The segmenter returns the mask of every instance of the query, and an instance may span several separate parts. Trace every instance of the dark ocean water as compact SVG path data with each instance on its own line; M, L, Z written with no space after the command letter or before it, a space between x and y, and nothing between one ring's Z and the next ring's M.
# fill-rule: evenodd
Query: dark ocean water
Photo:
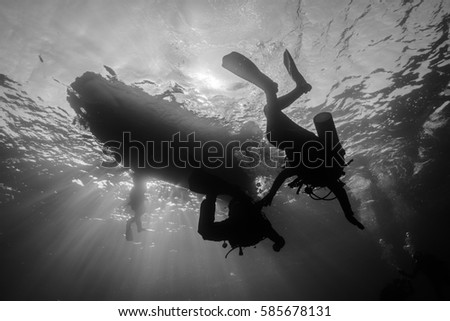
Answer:
M449 51L450 4L445 0L415 1L317 1L252 1L94 1L3 1L0 5L0 256L3 300L378 300L387 285L403 280L404 298L423 300L449 299L449 266L450 256L448 200L450 194ZM125 222L132 213L126 202L133 182L127 169L102 167L102 145L76 121L66 97L67 86L87 70L111 77L104 65L113 69L121 81L137 86L154 95L172 89L178 84L184 91L176 97L188 109L237 130L252 120L264 131L263 93L221 68L221 58L232 50L244 53L277 82L282 93L293 87L281 61L286 47L290 52L313 89L285 112L299 124L313 131L312 117L320 111L331 111L348 156L354 160L345 177L353 208L367 229L362 232L346 222L337 203L313 201L304 194L296 196L293 190L282 188L266 214L288 243L279 254L272 251L270 241L246 250L244 256L232 255L225 259L226 251L217 243L203 241L196 231L201 198L183 188L156 180L149 180L144 225L151 231L137 235L135 242L125 242ZM422 253L416 277L408 281L397 269L413 273L413 255ZM259 176L271 182L277 171L260 169ZM226 204L219 204L219 213L226 215Z

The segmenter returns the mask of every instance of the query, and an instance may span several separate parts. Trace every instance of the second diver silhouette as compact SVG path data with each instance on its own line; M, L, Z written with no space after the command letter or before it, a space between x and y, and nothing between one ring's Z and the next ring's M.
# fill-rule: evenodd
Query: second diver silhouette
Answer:
M126 231L125 235L127 241L133 241L134 238L131 227L132 223L136 224L138 232L146 231L148 230L142 227L142 217L145 212L145 206L146 196L145 198L146 184L145 178L144 176L133 173L133 187L130 192L128 204L133 211L134 212L134 216L127 220L126 227Z
M256 245L261 241L267 238L274 242L273 246L273 250L277 252L285 245L285 240L274 229L269 221L261 211L261 207L254 204L249 196L242 192L238 186L232 185L217 177L198 169L193 172L189 180L190 189L196 193L207 194L201 205L198 227L198 232L205 240L218 241L224 241L224 248L227 240L232 248L226 256L234 249L239 248L239 255L243 255L242 248ZM229 203L229 217L219 222L215 221L216 201L218 195L227 195L232 197Z
M267 139L274 146L285 151L286 155L286 166L276 178L268 194L260 201L260 205L266 206L270 205L277 191L288 177L298 176L289 186L296 187L300 188L305 183L311 191L312 187L328 187L338 200L348 221L360 229L364 229L363 225L355 218L343 182L338 178L343 175L343 168L347 165L342 157L345 153L337 139L337 135L330 113L322 113L316 116L318 122L328 123L328 128L335 136L330 140L334 140L332 149L322 148L317 146L324 146L324 139L298 125L286 115L283 111L302 95L310 91L312 87L299 72L287 49L284 53L284 64L291 77L296 82L296 87L286 95L277 98L278 85L266 75L262 73L254 63L244 56L234 51L223 58L223 67L244 79L256 85L264 91L267 103L264 107L264 111L267 121ZM334 159L331 166L327 166L326 157ZM338 147L336 152L334 146Z

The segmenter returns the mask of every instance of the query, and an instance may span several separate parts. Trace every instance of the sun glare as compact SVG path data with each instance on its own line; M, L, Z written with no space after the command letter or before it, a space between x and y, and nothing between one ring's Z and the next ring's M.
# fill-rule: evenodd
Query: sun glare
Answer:
M212 72L209 70L205 70L207 71L202 71L195 74L194 75L194 79L199 82L200 82L201 86L201 87L205 87L209 89L213 89L218 90L222 88L223 88L223 82L219 79L213 76Z

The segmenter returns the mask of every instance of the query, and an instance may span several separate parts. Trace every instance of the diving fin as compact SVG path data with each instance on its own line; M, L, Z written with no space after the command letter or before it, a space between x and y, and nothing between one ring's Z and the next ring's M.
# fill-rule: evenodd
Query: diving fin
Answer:
M261 72L255 64L249 59L243 55L237 52L232 52L222 58L222 67L228 70L238 76L250 82L265 91L278 92L278 85L274 82L267 76Z
M283 57L284 63L285 66L288 72L292 79L296 82L297 86L305 87L306 92L310 91L312 87L308 84L304 78L298 70L293 59L288 50L285 50Z

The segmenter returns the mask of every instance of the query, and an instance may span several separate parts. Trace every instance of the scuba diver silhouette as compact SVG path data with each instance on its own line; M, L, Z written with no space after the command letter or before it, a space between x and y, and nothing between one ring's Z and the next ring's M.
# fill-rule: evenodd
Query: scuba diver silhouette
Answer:
M243 255L242 248L255 245L266 238L274 242L273 246L273 250L277 252L285 245L285 240L274 229L269 221L261 211L261 207L253 203L250 197L240 190L238 186L230 184L221 179L202 170L195 170L192 174L189 181L191 191L207 195L201 204L198 228L198 233L202 236L204 240L219 241L224 241L223 247L226 247L226 240L230 243L231 249L226 256L234 249L239 248L239 255ZM228 195L232 197L229 203L229 218L218 222L215 221L216 200L218 195Z
M267 103L264 107L264 112L267 120L266 133L268 141L277 148L285 151L286 157L286 163L285 167L275 180L268 194L260 201L260 205L265 206L270 205L274 196L285 180L290 177L297 176L295 180L288 185L292 187L298 187L298 192L303 185L307 185L305 191L311 195L314 187L328 187L338 200L348 221L360 229L364 229L363 225L355 218L343 182L338 178L344 174L343 169L347 164L344 160L344 152L338 140L336 131L330 113L320 113L314 119L316 127L320 131L318 136L295 123L283 111L302 95L308 92L312 89L298 70L289 52L285 50L284 55L284 64L289 74L296 84L294 89L281 97L277 97L278 85L266 75L262 73L254 63L244 56L236 52L232 52L224 57L222 66L242 78L256 85L264 91ZM326 132L332 132L331 140L332 148L328 148L325 138L330 136Z
M134 173L133 176L133 181L134 185L130 192L129 200L128 204L133 211L134 212L134 216L127 220L126 227L126 241L133 241L133 235L131 227L132 223L135 223L137 227L137 231L140 232L147 230L142 228L142 223L141 218L145 211L145 204L146 196L145 198L146 184L145 176Z

